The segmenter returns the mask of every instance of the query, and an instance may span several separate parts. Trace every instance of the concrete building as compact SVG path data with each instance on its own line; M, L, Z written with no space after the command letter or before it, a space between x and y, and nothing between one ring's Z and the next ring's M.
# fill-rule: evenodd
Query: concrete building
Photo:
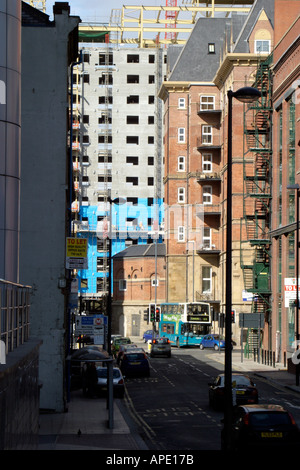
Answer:
M40 355L41 408L61 411L65 409L66 395L66 381L65 360L68 348L68 299L66 289L69 275L65 268L66 237L70 230L70 218L71 196L69 189L69 177L70 155L68 140L69 122L68 118L69 102L68 88L69 82L69 66L78 56L78 29L79 17L71 17L68 3L55 3L54 8L54 21L49 21L49 16L23 2L22 10L22 161L21 218L20 265L20 278L32 287L30 322L31 335L42 340Z
M92 42L87 33L80 33L81 40L80 47L83 61L74 70L73 99L73 169L75 196L73 203L74 232L79 236L88 238L88 269L78 271L79 289L83 309L90 311L90 300L97 300L99 312L105 311L105 296L108 290L109 252L109 238L112 237L112 255L121 251L131 244L147 244L153 241L154 227L161 225L163 219L162 198L162 171L163 159L161 102L157 98L157 91L164 78L166 53L162 48L150 49L125 46L111 43L108 35L99 34ZM125 202L121 205L109 204L116 198L121 198ZM105 233L110 236L105 239Z

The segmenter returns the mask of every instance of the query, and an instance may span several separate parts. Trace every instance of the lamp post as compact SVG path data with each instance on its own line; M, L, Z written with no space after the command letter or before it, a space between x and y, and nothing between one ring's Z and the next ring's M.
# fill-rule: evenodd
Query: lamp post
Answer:
M298 342L299 340L299 208L300 188L299 184L295 184L291 185L287 185L287 189L296 190L296 196L297 200L296 205L296 301L295 330L296 344L295 349L297 350L299 346ZM296 367L296 385L299 386L299 364L297 360Z
M108 286L107 309L108 324L107 339L107 350L110 356L111 354L111 341L112 319L112 298L111 294L112 280L112 204L121 205L125 203L127 199L119 198L112 199L108 196L108 201L110 206L109 211L109 235L110 233L109 240L109 267Z
M231 316L232 306L232 99L234 98L244 103L250 103L255 101L262 95L257 89L250 87L244 87L234 92L230 89L227 94L228 98L228 150L227 173L227 220L226 243L226 300L225 323L225 388L224 427L224 438L225 450L232 450L232 440L231 436L232 426L232 352L231 348L232 324Z

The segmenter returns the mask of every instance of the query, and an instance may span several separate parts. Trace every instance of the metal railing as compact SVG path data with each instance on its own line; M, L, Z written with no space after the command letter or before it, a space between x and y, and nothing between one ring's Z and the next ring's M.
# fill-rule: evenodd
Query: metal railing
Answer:
M31 287L7 281L0 279L0 329L1 335L0 340L5 343L6 354L13 351L16 348L21 345L29 339L30 317L30 297Z

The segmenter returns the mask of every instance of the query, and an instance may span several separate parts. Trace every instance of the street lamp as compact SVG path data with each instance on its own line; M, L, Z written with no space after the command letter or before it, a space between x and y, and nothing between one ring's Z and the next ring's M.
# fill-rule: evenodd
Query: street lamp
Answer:
M250 87L244 87L234 92L230 89L227 94L228 98L228 151L227 174L227 221L226 244L226 304L225 327L225 391L224 426L225 450L231 450L232 446L231 432L232 426L232 352L231 348L232 324L231 316L232 306L232 99L234 98L244 103L250 103L255 101L262 95L257 89Z
M296 190L297 203L296 204L296 314L295 318L296 326L295 330L296 344L295 348L297 351L299 344L298 346L299 336L299 208L300 188L299 184L287 185L287 189ZM296 369L296 385L299 386L299 365L297 360Z
M109 279L108 286L107 309L108 324L107 339L107 349L110 356L111 354L111 341L112 319L112 299L111 295L112 279L112 204L121 205L125 203L126 199L122 198L118 198L112 199L108 196L108 201L110 206L109 213L109 232L110 236L109 245Z

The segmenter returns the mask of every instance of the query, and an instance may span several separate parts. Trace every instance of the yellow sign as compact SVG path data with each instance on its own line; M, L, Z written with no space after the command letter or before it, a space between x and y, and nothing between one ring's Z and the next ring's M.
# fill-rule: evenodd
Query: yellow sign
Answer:
M67 269L86 269L87 265L87 238L76 238L68 237L66 241L66 265Z

